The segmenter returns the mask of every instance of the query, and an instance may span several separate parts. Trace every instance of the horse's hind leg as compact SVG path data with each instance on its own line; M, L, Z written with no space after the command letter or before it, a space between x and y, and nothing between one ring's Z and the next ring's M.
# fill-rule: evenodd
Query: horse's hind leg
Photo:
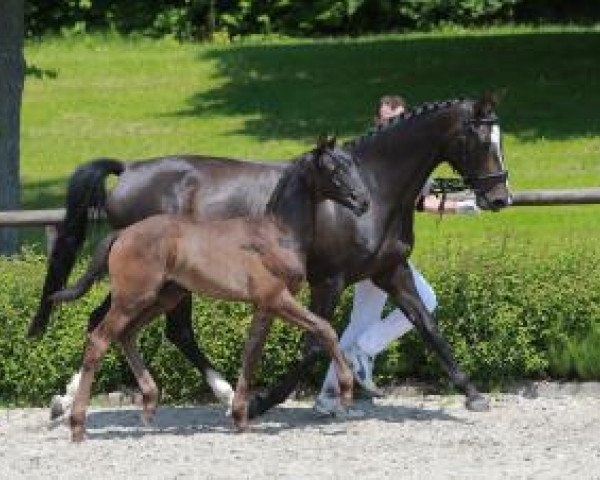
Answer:
M166 324L166 336L203 375L218 400L230 409L233 396L233 390L231 386L227 381L215 368L207 357L199 347L194 335L192 324L192 299L191 294L179 287L177 287L181 293L181 299L177 305L166 314L167 319ZM166 294L170 295L174 295L173 291L175 287L169 286L168 291L165 287ZM166 295L161 292L161 296Z
M281 294L275 311L284 318L290 322L299 326L315 336L322 344L333 360L337 375L339 385L341 402L343 406L349 406L352 399L352 388L353 376L347 364L339 347L337 336L332 326L325 320L315 315L303 306L286 290Z
M238 378L237 384L232 406L232 414L235 424L239 431L244 431L248 429L248 405L246 400L252 377L252 373L255 365L263 349L264 344L272 322L272 317L264 312L258 310L253 317L250 327L244 350L241 372Z
M54 395L51 401L50 410L50 419L55 420L66 415L71 407L75 393L77 390L81 376L81 369L72 376L65 389L65 395ZM89 318L87 329L88 333L92 332L99 324L106 315L110 307L111 301L110 293L99 306L94 309Z

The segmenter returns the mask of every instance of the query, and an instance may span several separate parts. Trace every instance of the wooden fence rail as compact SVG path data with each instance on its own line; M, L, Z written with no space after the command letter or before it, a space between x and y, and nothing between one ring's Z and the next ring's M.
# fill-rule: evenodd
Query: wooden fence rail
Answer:
M581 189L539 190L529 190L513 192L513 206L575 205L580 204L600 204L600 188L583 188ZM48 251L52 249L57 232L57 227L63 220L65 213L65 209L26 210L14 211L0 211L0 227L14 227L35 226L44 227L46 232L46 240ZM98 213L90 214L90 219L98 219Z
M63 221L66 211L63 207L58 209L25 210L11 211L0 211L0 227L44 227L45 231L47 251L50 252L54 244L57 234L58 225ZM90 219L95 221L104 217L95 212L90 212Z
M543 190L530 190L513 192L513 206L530 206L553 205L595 204L600 204L600 188L583 188L579 189Z

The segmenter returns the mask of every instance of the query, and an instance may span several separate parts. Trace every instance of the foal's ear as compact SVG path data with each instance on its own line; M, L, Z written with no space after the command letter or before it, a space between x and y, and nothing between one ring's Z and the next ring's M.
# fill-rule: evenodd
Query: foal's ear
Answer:
M331 135L333 136L329 137L327 142L330 149L334 149L337 142L337 138L336 135Z

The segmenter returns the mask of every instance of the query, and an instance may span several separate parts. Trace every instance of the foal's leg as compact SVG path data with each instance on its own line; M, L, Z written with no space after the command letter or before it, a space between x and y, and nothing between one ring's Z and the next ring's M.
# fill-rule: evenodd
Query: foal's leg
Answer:
M88 334L86 345L83 358L80 381L75 396L70 417L70 421L72 440L77 442L84 440L86 411L89 401L95 372L98 367L100 362L107 350L113 337L109 327L111 320L118 319L126 320L121 312L117 312L115 309L111 308L105 320L92 332Z
M272 407L285 401L297 386L300 379L310 370L322 353L322 347L311 334L307 334L303 356L300 361L295 362L285 374L277 379L275 384L265 391L253 394L248 403L248 414L250 419L262 414ZM310 310L320 317L329 320L333 319L333 314L344 286L343 278L339 276L330 278L317 284L310 283L311 293Z
M78 387L82 372L80 369L72 376L65 389L65 395L54 395L51 401L50 410L50 419L54 420L67 414L73 402L73 399ZM88 333L92 332L99 324L106 315L110 307L111 301L110 293L99 306L94 309L89 318L87 329Z
M272 317L264 312L258 310L254 315L251 323L244 351L241 371L238 380L232 406L232 415L236 426L240 431L244 431L248 429L248 405L246 398L250 385L255 364L261 353L272 322Z
M181 288L177 287L181 292L181 299L177 305L171 310L167 312L166 331L166 336L203 375L217 399L227 407L230 408L234 393L232 387L222 375L216 369L199 347L195 337L192 325L192 298L190 294Z
M415 285L413 274L408 263L404 262L394 270L375 278L374 281L390 294L398 305L436 354L453 382L467 397L466 405L468 409L476 411L489 411L489 401L477 389L468 376L460 367L454 357L449 344L443 336L435 320L424 304Z
M142 418L145 424L151 423L155 413L158 400L158 389L154 380L148 370L141 355L136 347L136 338L139 328L132 328L125 331L118 339L118 341L136 378L139 387L142 393L143 403L143 409Z
M332 359L335 366L339 384L341 402L343 406L349 406L352 399L352 388L353 376L350 369L346 363L338 343L338 339L335 331L331 325L325 320L315 315L303 306L286 289L281 295L277 306L274 310L280 315L292 323L299 326L307 331L317 337Z

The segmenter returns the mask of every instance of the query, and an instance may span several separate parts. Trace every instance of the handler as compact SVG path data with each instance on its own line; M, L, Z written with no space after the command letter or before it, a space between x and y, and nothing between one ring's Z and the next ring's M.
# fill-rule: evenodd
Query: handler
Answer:
M381 315L387 299L387 293L381 290L368 279L356 283L350 320L340 339L340 345L358 383L372 396L383 396L372 377L375 357L386 348L389 343L407 333L414 326L400 309L395 309L383 319ZM430 194L431 181L427 181L416 204L416 210L438 214L479 214L480 210L473 199L457 201L448 200L444 201L435 195ZM318 414L330 416L343 411L340 405L336 374L331 363L320 392L315 402L314 409ZM406 103L401 96L384 96L380 99L375 116L375 127L382 126L405 111ZM426 308L432 314L437 306L437 299L431 286L421 274L410 264L417 290Z

